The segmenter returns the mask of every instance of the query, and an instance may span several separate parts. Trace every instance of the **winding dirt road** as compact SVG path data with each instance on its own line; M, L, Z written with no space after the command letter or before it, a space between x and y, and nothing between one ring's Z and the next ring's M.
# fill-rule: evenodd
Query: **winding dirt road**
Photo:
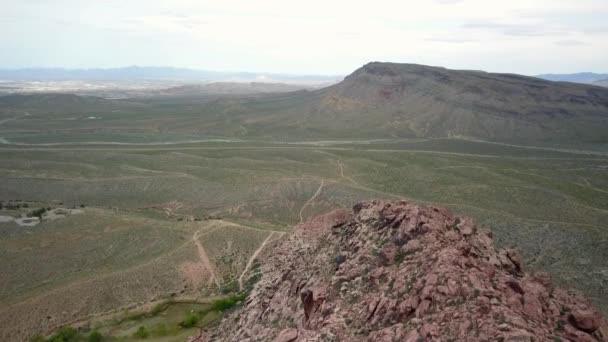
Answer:
M321 183L319 187L313 196L304 204L300 210L299 214L300 220L300 224L304 222L303 213L304 209L320 194L324 185L324 180L321 180Z
M243 279L246 274L250 269L254 261L267 244L271 239L275 233L276 232L271 232L262 243L249 259L247 264L244 270L239 277L238 282L239 286L239 290L243 291ZM276 233L279 235L285 234L283 233Z
M198 235L199 231L196 231L193 235L192 239L196 244L199 256L201 262L204 266L209 272L211 276L209 281L210 283L214 282L218 288L221 287L220 283L214 271L214 268L210 261L206 252L204 248L198 239Z

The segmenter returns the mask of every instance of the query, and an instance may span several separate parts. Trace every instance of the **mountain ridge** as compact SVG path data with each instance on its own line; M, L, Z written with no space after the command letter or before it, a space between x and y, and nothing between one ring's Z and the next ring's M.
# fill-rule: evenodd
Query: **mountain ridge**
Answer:
M550 82L531 77L512 74L499 74L476 71L464 71L410 64L372 62L356 70L341 82L319 91L317 111L338 119L347 116L351 120L362 122L370 129L384 124L383 133L403 137L440 137L465 136L497 141L520 141L563 140L577 138L584 132L588 137L595 135L591 140L608 141L608 136L592 128L598 125L608 128L608 91L604 88L578 84ZM378 120L368 120L372 111Z
M172 120L189 122L175 126L179 133L209 135L243 139L314 140L331 139L440 138L463 138L494 142L538 146L582 147L591 146L608 147L608 88L565 82L553 82L522 75L489 73L480 71L452 70L444 68L410 64L371 62L354 71L340 82L324 88L314 90L269 94L262 96L217 96L205 99L195 92L191 93L192 105L184 109L183 117L172 116ZM153 101L132 99L123 101L125 105L131 101L153 109Z

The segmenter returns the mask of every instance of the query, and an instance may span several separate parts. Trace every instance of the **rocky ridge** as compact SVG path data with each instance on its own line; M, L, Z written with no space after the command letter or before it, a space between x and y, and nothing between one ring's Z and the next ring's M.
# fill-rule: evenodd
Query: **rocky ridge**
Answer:
M468 218L456 216L446 209L420 206L405 201L393 202L372 201L357 204L352 211L338 210L315 218L298 226L291 235L268 247L262 267L263 276L241 308L227 316L220 325L198 338L211 341L484 341L607 341L608 330L605 319L581 294L555 287L546 273L525 274L517 252L509 249L496 249L490 232L482 231Z

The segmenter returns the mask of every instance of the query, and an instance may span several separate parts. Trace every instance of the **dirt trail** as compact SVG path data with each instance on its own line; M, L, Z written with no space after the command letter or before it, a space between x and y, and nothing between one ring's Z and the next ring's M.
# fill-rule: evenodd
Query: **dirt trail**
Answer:
M324 185L324 180L321 180L321 183L319 187L313 196L304 204L300 210L299 214L300 220L300 224L304 222L303 213L304 209L320 194Z
M227 226L237 227L246 229L259 231L262 232L275 232L281 234L285 233L283 231L267 229L263 229L247 226L237 223L223 219L219 219L221 220L215 220Z
M204 248L198 239L198 235L199 231L196 231L193 235L192 239L196 245L201 263L207 268L211 275L209 283L214 282L218 288L221 287L220 283L216 275L215 276L214 268L208 257L208 256Z
M427 154L450 155L472 157L501 159L518 160L565 160L588 161L606 161L606 154L586 153L583 154L594 155L604 158L591 158L587 157L583 158L551 157L524 157L501 155L467 153L449 152L430 150L394 149L360 149L340 147L321 147L293 146L246 146L232 147L228 146L216 147L185 147L177 146L175 147L133 148L129 147L119 149L120 152L126 151L130 152L143 151L171 151L202 150L308 150L313 151L321 149L327 151L386 152L401 153L412 153ZM107 151L116 152L117 148L107 147L85 147L86 144L79 143L80 147L69 148L61 147L53 147L67 144L50 145L52 144L20 144L10 143L10 145L17 146L40 146L38 147L2 147L1 151ZM571 154L580 154L582 153L568 152ZM45 148L41 146L50 146Z
M18 120L18 119L23 117L31 115L27 112L26 112L22 115L21 115L5 119L1 120L0 121L0 125L1 125L7 122Z
M275 233L276 232L271 232L262 243L259 247L252 255L249 259L247 264L244 270L239 277L238 282L239 286L239 290L241 290L242 292L243 286L243 279L244 277L251 267L254 261L267 244L271 239ZM282 235L284 233L277 233L278 235Z
M340 177L345 178L346 178L344 174L344 170L341 160L338 159L337 162L338 165L340 170Z
M608 193L608 191L606 190L601 189L594 186L584 177L581 177L585 184L573 183L579 185L580 185L584 187L587 187L595 191L604 193Z

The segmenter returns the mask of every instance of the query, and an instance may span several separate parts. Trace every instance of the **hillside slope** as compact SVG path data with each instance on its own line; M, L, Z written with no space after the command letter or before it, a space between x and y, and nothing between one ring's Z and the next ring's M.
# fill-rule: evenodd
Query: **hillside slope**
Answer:
M316 110L320 115L310 112L307 118L311 123L323 116L341 123L357 125L358 130L366 130L375 135L381 132L399 137L470 137L485 140L508 142L608 142L608 90L585 85L549 82L524 76L468 71L458 71L417 65L382 63L370 63L356 71L339 84L329 87L320 93Z
M263 275L243 307L222 321L220 326L202 335L208 341L463 341L606 341L606 322L591 304L578 294L555 287L545 273L528 274L523 271L519 256L514 250L496 250L490 233L482 232L467 218L454 216L446 209L418 206L405 202L373 202L358 203L352 211L338 210L299 225L292 235L270 247L261 268Z
M243 85L217 84L206 90L189 87L173 89L178 96L162 96L106 102L89 98L81 101L68 97L55 98L50 103L47 94L31 95L18 101L13 97L0 97L0 111L9 111L8 117L20 116L25 111L39 114L84 111L95 110L95 116L103 119L74 121L58 120L49 122L21 119L2 125L5 131L20 131L27 128L28 132L63 131L90 132L110 129L113 133L138 131L142 134L192 134L202 137L219 137L294 141L299 140L356 140L398 138L464 138L514 144L542 145L608 148L608 88L590 85L547 81L536 78L507 74L495 74L476 71L460 71L428 66L374 62L361 67L341 82L319 90L269 94L284 87L280 85ZM210 91L208 96L200 96L199 91ZM71 115L55 118L70 119Z
M322 89L269 94L284 89L282 85L250 85L216 84L209 89L186 87L169 90L179 96L161 96L113 101L90 97L80 99L72 96L40 94L21 97L17 95L0 98L0 112L5 111L8 117L16 117L24 112L44 114L54 113L54 119L67 119L48 122L25 117L2 125L3 129L10 132L26 130L30 132L60 131L64 133L110 130L114 133L136 131L154 136L158 133L195 135L202 138L213 137L291 141L298 140L356 140L398 138L461 138L515 144L608 149L608 88L582 84L546 81L537 78L507 74L495 74L476 71L462 71L418 65L373 62L361 67L339 83ZM93 112L98 120L70 121L77 112Z
M459 137L509 143L567 145L608 143L608 89L590 85L547 81L535 78L508 74L495 74L476 71L461 71L417 65L373 62L361 67L339 83L317 91L291 93L262 98L219 101L202 109L202 115L217 122L213 131L222 131L229 135L288 139L353 138L408 138L417 137L434 138ZM221 119L216 116L221 112Z

